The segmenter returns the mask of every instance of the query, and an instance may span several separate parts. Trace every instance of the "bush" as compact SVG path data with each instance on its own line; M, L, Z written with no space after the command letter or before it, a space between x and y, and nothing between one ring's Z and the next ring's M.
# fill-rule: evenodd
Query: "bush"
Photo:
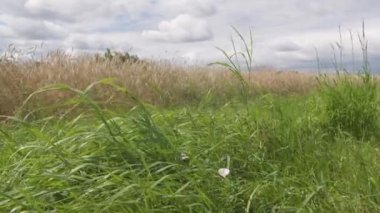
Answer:
M95 56L95 60L98 61L113 61L119 63L135 63L141 60L139 58L137 55L130 54L127 52L122 52L112 51L108 48L107 47L106 51L103 56L99 54L96 54Z

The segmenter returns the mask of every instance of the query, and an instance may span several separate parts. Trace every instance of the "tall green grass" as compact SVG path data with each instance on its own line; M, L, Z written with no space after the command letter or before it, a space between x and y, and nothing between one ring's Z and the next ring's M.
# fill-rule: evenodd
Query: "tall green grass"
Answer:
M322 85L321 92L324 103L324 114L326 121L325 126L334 134L336 134L340 131L348 132L358 138L367 138L372 136L377 133L378 129L379 111L379 101L377 84L374 81L373 77L368 73L360 74L354 76L350 75L339 76L332 82L326 79L322 80Z
M249 97L252 93L249 82L251 81L251 75L254 57L253 59L253 35L251 29L249 35L249 40L246 39L242 34L236 27L232 26L233 31L238 38L243 47L242 49L237 49L234 38L235 37L231 36L231 42L233 49L232 55L225 50L221 48L217 47L218 50L222 53L226 60L226 62L220 61L210 64L213 65L219 65L229 70L233 75L240 83L240 88L241 96L247 104ZM248 81L241 72L246 71L248 72Z
M349 73L343 66L343 55L342 36L340 32L340 42L336 43L340 51L340 67L337 66L338 63L335 59L336 69L336 75L332 78L321 74L318 79L320 84L320 93L324 103L324 107L325 125L331 133L336 134L341 131L348 133L357 138L365 138L367 139L376 135L378 136L379 104L379 97L377 83L370 70L368 59L368 42L366 39L364 23L363 21L362 33L358 34L363 58L362 61L362 70L355 73ZM350 32L352 47L353 49L353 40L352 33ZM355 55L353 51L351 55Z
M373 212L380 211L380 200L379 149L377 144L340 132L332 139L321 124L320 109L316 103L321 100L319 94L307 97L286 97L267 95L247 104L236 102L220 107L201 107L197 108L161 109L141 103L137 97L130 96L136 103L136 107L122 113L116 113L102 108L87 96L88 91L77 91L76 104L90 105L89 109L75 118L53 116L29 121L21 117L13 117L8 122L1 125L0 186L0 207L1 211L74 212L216 212L279 212L288 211L293 212L316 211ZM218 175L218 169L228 166L232 172L225 179ZM122 87L118 87L108 80L100 83L112 85L121 92L128 93ZM75 90L70 88L59 86L54 89ZM183 154L189 159L182 159Z

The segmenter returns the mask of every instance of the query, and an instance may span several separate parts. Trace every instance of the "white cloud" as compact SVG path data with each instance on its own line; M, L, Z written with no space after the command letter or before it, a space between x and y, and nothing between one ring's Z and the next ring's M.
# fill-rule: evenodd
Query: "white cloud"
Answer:
M8 30L8 36L12 30L15 37L27 39L37 40L41 40L58 39L66 37L68 33L63 26L54 23L49 21L34 20L30 20L25 18L20 17L16 17L8 15L0 15L0 20L7 25Z
M210 27L207 22L199 18L197 18L191 15L186 14L182 14L171 20L167 21L162 21L159 25L157 30L151 30L143 31L142 35L147 38L160 41L173 42L189 42L209 40L213 37L213 34Z
M64 46L69 47L83 51L103 51L107 48L118 51L128 51L133 49L133 48L128 41L137 37L136 33L98 33L90 34L74 33L64 40Z
M165 12L170 14L168 15L179 14L184 13L193 15L199 17L205 17L213 15L217 12L217 6L220 1L221 0L174 0L176 1L170 0L161 0L158 6L161 13Z

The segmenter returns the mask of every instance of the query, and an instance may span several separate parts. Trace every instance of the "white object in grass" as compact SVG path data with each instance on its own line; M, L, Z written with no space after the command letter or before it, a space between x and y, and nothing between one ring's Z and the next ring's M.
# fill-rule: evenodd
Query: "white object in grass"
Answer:
M189 160L189 156L185 153L181 153L180 158L182 161L186 161Z
M230 170L227 168L222 168L218 170L218 173L221 177L225 178L230 174Z

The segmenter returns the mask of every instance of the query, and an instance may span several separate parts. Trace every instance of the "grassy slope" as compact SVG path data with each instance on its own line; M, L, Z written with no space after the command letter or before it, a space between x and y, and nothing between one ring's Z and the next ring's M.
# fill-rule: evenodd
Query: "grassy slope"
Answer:
M0 209L8 211L12 209L44 211L55 209L59 212L83 212L104 211L113 212L184 211L243 212L247 210L256 212L279 211L302 211L375 212L380 210L380 151L377 137L373 136L366 139L358 139L342 131L332 135L324 126L323 101L318 93L305 97L286 97L267 95L258 98L247 106L236 103L231 103L222 107L208 107L207 103L194 107L182 107L171 109L137 107L127 112L117 114L104 111L96 116L90 116L86 113L76 119L59 120L55 117L31 122L12 122L2 126L0 136ZM224 179L218 176L217 170L228 165L232 173ZM189 161L180 161L181 152L189 155ZM105 122L100 115L110 120Z

